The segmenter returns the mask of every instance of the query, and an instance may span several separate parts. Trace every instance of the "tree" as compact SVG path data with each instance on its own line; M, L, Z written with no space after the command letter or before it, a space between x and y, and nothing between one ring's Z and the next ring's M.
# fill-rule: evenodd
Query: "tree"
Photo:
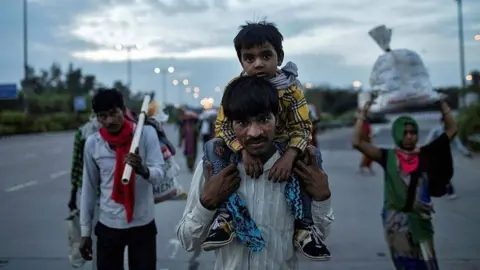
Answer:
M42 69L37 72L34 68L29 67L27 71L27 78L21 81L21 98L18 100L0 101L0 108L4 108L10 110L23 110L26 106L31 114L38 114L62 112L73 113L73 101L76 96L84 96L90 99L90 95L100 88L105 87L97 82L95 75L89 74L84 74L82 69L70 64L65 73L59 64L54 63L47 69ZM143 99L144 93L138 93L131 95L130 89L120 81L115 81L112 86L121 92L125 99L125 103L133 109L139 110ZM26 96L26 103L23 97Z

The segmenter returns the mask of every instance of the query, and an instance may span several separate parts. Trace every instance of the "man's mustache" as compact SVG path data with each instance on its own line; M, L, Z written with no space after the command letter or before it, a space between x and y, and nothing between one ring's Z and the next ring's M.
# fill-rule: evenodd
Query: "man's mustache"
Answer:
M266 142L269 140L265 137L254 137L256 138L251 138L247 139L246 143L249 144L254 144Z

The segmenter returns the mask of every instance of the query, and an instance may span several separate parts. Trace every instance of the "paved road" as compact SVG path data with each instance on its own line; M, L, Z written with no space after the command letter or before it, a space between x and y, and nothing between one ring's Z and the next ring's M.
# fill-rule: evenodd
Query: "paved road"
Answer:
M73 136L72 132L56 134L21 136L0 140L0 169L1 173L0 190L0 269L11 270L61 270L70 269L66 257L66 224L64 220L67 214L66 204L69 194L69 173ZM336 221L328 243L334 256L330 262L312 263L302 259L302 269L329 269L336 270L359 269L391 269L381 231L380 215L382 187L381 176L359 176L356 172L359 156L350 146L351 129L342 129L321 135L320 141L324 155L325 168L328 173L334 196L334 207L336 214ZM468 160L458 156L456 160L456 180L459 197L455 202L444 199L436 200L437 205L436 226L437 230L436 241L439 256L441 260L442 269L467 270L480 269L480 218L478 205L480 190L480 182L478 178L480 171L480 159ZM163 203L157 206L158 246L159 269L179 270L188 268L188 254L181 249L175 254L175 248L169 241L175 237L174 227L180 218L184 205L183 201ZM375 141L383 145L391 145L388 130L380 128ZM213 258L213 254L203 254L200 259L200 269L210 269ZM191 175L185 172L179 180L188 189ZM185 168L183 161L179 156L179 163ZM83 269L92 269L87 264ZM173 134L174 130L168 130L169 134Z

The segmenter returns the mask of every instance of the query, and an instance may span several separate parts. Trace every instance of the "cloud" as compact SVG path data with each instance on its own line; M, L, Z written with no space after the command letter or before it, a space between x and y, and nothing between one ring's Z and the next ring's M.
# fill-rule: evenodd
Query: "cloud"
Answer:
M119 0L101 1L97 0L90 11L77 15L65 31L73 37L94 45L89 50L75 50L72 55L78 58L93 61L122 61L126 59L126 54L115 50L115 44L140 44L142 49L131 53L131 58L139 60L161 58L196 59L210 58L215 59L234 59L236 56L233 50L232 40L239 26L247 20L266 18L277 23L285 38L285 49L287 56L306 55L339 55L345 65L371 65L371 59L382 53L367 33L370 29L379 24L385 24L394 29L392 47L404 47L424 52L429 62L453 60L456 56L443 53L456 47L456 39L451 36L456 20L456 4L438 4L438 0L415 0L393 1L367 0L325 0L321 2L313 0L279 1L219 0Z

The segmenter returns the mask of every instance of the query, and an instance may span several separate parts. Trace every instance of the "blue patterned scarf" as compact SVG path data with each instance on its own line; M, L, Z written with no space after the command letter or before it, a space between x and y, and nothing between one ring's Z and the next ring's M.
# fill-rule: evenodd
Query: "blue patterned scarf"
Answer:
M246 245L250 251L255 252L261 251L264 247L265 243L260 231L255 222L250 215L244 200L235 192L229 198L223 207L225 207L231 215L235 232L238 239ZM231 150L219 139L214 139L213 150L206 143L204 152L206 156L214 157L213 160L206 158L213 164L213 175L218 173L232 162L236 163L240 162L240 154L232 154ZM286 184L284 193L291 212L295 219L303 219L303 208L299 181L296 176L292 175L290 181ZM283 155L286 146L279 144L275 144L276 149Z

